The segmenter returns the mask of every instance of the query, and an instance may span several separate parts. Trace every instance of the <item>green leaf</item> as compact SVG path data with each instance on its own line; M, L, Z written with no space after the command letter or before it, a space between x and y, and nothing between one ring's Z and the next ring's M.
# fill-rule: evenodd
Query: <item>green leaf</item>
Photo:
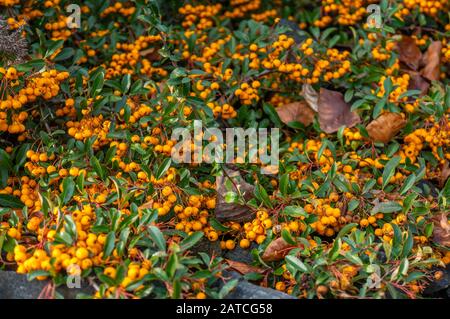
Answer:
M186 238L180 243L180 247L182 251L185 251L192 247L198 242L200 241L203 236L203 232L198 231L193 233Z
M219 297L222 298L226 297L237 285L239 281L238 279L233 279L229 281L221 288L221 289L219 293Z
M382 186L383 190L384 188L389 182L393 175L394 175L396 167L399 165L401 159L398 155L387 162L384 168L384 170L382 176Z
M336 260L339 255L342 242L341 238L337 238L339 239L335 240L332 248L329 252L328 254L328 258L332 261Z
M294 256L290 255L289 255L285 257L286 262L290 265L295 269L303 273L304 273L308 272L308 268L301 260Z
M172 253L174 254L171 254L167 263L166 270L166 272L169 278L173 278L175 274L176 270L178 266L178 258L176 253Z
M362 260L357 256L349 252L346 252L344 256L351 262L357 265L362 266L363 264Z
M6 207L11 208L15 208L20 209L18 208L23 208L24 205L20 199L14 196L6 194L0 194L0 206L1 208Z
M94 156L92 156L90 162L91 166L92 166L99 177L104 181L105 179L105 175L104 170L101 165L98 159Z
M281 176L280 180L279 187L281 194L285 196L288 195L289 178L289 174L285 174Z
M296 241L295 240L292 236L288 229L283 229L281 233L281 235L285 242L292 245L297 245Z
M216 218L213 217L209 219L209 221L210 225L216 230L218 230L224 232L230 231L230 228L227 227L220 223Z
M159 228L155 226L149 226L148 229L150 236L153 241L157 246L160 251L166 251L166 240L165 240L163 235Z
M272 204L268 195L265 189L260 185L262 184L257 184L255 188L255 197L257 198L267 206L267 207L272 208L273 208Z
M104 254L103 259L105 259L110 256L114 249L115 245L115 235L114 231L112 231L107 235L104 248Z
M336 237L336 239L340 238L350 232L353 228L358 226L358 224L356 223L351 223L346 225L345 225L340 231Z
M410 174L412 175L409 175L403 183L403 184L399 192L401 194L399 195L404 195L414 184L416 180L416 177L414 173Z
M61 199L63 204L67 204L69 202L73 195L75 190L75 184L72 178L71 177L67 177L63 179L63 184L62 186L63 190L61 194Z
M301 206L288 206L283 209L282 214L287 215L293 217L308 217L308 215Z
M155 177L156 179L160 179L166 172L170 167L171 165L171 158L166 158L159 167L158 169Z
M396 211L401 211L403 208L399 203L391 201L387 202L383 202L378 204L374 206L371 212L371 215L374 215L379 212L388 214L389 213L398 212Z

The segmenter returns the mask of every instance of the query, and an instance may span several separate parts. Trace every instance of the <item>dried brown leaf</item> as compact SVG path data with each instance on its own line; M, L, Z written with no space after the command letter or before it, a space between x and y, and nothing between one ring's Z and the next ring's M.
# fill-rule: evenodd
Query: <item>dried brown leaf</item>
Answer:
M240 262L228 259L225 259L228 264L230 267L231 268L244 275L248 274L249 273L263 273L264 271L264 269L257 267L249 265L245 263Z
M441 169L441 173L439 177L439 186L442 187L444 186L447 180L450 176L450 165L449 161L446 161L444 165L443 165Z
M227 221L242 222L249 221L254 217L254 213L246 206L235 203L227 203L225 200L225 194L228 192L240 193L247 202L252 198L253 198L254 186L247 183L242 177L238 171L226 169L226 174L216 177L217 202L215 210L216 218L220 221Z
M450 247L450 225L448 221L447 213L442 213L435 215L433 218L434 226L433 233L433 237L434 241L444 246L449 247Z
M272 241L267 247L262 256L262 259L267 262L282 260L289 252L292 249L296 247L284 241L285 240L281 237Z
M314 120L315 112L303 101L298 101L300 102L295 102L287 104L276 108L278 115L283 123L288 124L289 122L296 121L301 123L307 126L311 124Z
M441 55L442 45L441 41L433 41L428 48L427 51L423 56L422 63L424 64L424 68L421 71L422 76L426 78L431 81L435 81L439 80L440 76L440 69Z
M322 130L327 133L332 133L338 131L341 126L352 127L360 122L360 118L357 113L350 111L350 107L344 100L343 95L339 92L321 88L319 95L318 105L319 123Z
M369 135L372 141L379 142L388 143L391 139L395 137L400 130L406 125L406 120L398 113L385 112L381 114L378 118L369 123L366 128Z
M430 86L429 82L421 76L419 72L413 71L407 71L407 72L410 76L410 80L408 86L408 90L417 90L422 91L420 95L424 95L427 93Z
M315 111L316 112L318 112L318 102L319 96L318 94L313 87L309 84L305 83L302 87L302 95L305 100L311 109Z
M411 69L417 71L419 67L420 61L422 57L422 54L414 39L408 36L402 36L402 38L397 44L399 55L399 60L409 67Z
M138 207L141 209L151 209L153 208L153 204L154 202L152 198L151 200L145 203L144 203L140 206Z

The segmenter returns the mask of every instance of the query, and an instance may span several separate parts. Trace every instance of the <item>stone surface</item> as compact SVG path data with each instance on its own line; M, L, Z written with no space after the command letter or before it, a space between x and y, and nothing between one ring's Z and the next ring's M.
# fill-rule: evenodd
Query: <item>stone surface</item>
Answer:
M450 265L446 265L448 266L444 269L438 269L442 271L443 271L444 275L443 276L440 280L435 280L428 285L424 291L424 295L431 296L432 296L441 292L443 293L447 288L447 295L450 285Z
M224 258L244 263L249 264L253 263L253 258L251 254L251 250L257 246L254 242L251 247L247 249L243 249L237 245L235 249L234 249L223 254Z
M239 282L233 291L228 294L225 298L228 299L297 299L292 296L282 292L269 288L262 287L251 283L243 279L242 275L234 271L224 271L224 275L227 277L235 278L239 279Z
M0 271L0 299L37 299L46 285L50 282L48 281L37 281L39 280L28 281L26 276L18 274L12 271ZM66 299L75 299L78 294L84 294L91 295L94 293L94 289L85 282L82 282L80 289L75 288L71 289L65 286L56 287L56 291Z

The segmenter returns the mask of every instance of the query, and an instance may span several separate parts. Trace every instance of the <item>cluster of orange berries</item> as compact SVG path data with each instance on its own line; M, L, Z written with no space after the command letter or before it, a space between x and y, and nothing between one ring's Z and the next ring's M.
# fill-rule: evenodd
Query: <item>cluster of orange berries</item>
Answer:
M314 25L321 28L328 26L333 20L333 16L337 16L337 22L341 25L353 25L359 22L366 14L366 9L364 5L365 4L363 0L344 0L340 1L332 0L322 0L322 7L324 14L320 19L315 21Z
M127 44L127 43L116 43L116 49L126 51L123 53L117 53L112 56L108 65L104 65L106 69L106 73L105 78L109 79L119 75L130 74L134 74L136 66L141 59L140 51L146 49L151 44L160 41L161 39L160 35L150 35L138 37L134 43ZM161 75L167 75L167 71L160 69L153 69L150 62L146 59L142 59L143 65L140 72L143 74L150 74L157 73Z
M32 211L37 211L41 208L41 204L38 193L37 186L38 186L36 181L26 176L22 176L20 179L16 178L9 177L7 181L8 186L0 191L1 194L7 194L15 196L20 198L24 205L28 207ZM20 188L15 188L18 186Z
M276 9L270 9L272 10L267 10L263 12L259 13L255 13L251 14L251 18L256 21L263 22L267 22L271 19L275 19L276 18L278 14Z
M441 53L442 53L442 59L444 63L450 64L450 43L448 43L446 39L443 39L443 45ZM450 27L449 30L450 32Z
M444 164L446 160L450 160L450 127L446 124L442 124L436 121L433 125L434 118L430 117L430 126L426 128L420 128L405 136L404 140L405 144L399 154L404 158L409 158L413 164L416 162L417 157L422 149L428 144L435 158L440 161L441 164Z
M255 242L260 245L266 238L266 234L267 230L272 228L273 223L267 211L263 210L256 211L256 218L251 221L244 224L243 227L245 234L244 233L245 238L240 241L240 248L248 248L253 240Z
M260 97L258 95L258 89L261 85L260 81L255 80L250 84L246 83L242 83L239 88L235 91L235 95L239 98L242 104L246 105L250 105L255 102L259 101Z
M0 0L0 6L13 6L20 3L20 0Z
M343 215L341 219L341 208L337 207L332 207L331 203L332 204L338 205L339 197L337 193L331 193L329 198L315 200L315 207L311 204L307 204L304 208L306 212L313 213L318 216L318 220L309 225L320 235L331 237L341 229L345 224L349 223L349 219L347 219Z
M274 94L271 98L269 103L276 107L279 107L288 104L292 102L292 100L290 97L279 95L281 94Z
M93 145L94 149L96 149L110 142L107 136L110 129L110 121L104 119L102 114L95 116L91 116L88 114L84 114L90 116L85 116L79 121L68 121L66 125L68 129L67 132L70 136L74 137L77 140L85 141L92 136L96 135L97 137Z
M60 117L67 116L73 118L76 116L75 101L74 99L70 98L65 101L64 106L60 108L55 111L55 115Z
M349 145L354 141L361 141L363 138L358 128L345 128L343 134L345 138L345 145Z
M230 5L234 8L232 9L234 10L225 12L224 15L227 18L240 18L244 17L247 13L251 11L255 11L259 9L261 5L261 0L230 0Z
M340 52L336 49L328 49L326 55L327 53L327 60L320 60L316 65L315 69L312 74L313 76L310 83L316 83L318 80L318 75L326 71L326 72L323 76L324 81L328 81L332 79L338 79L340 78L349 72L351 65L350 61L347 59L350 53L349 51Z
M47 165L46 162L53 161L56 157L53 152L50 156L45 152L39 153L32 150L27 150L26 156L30 161L25 163L25 166L31 174L36 177L42 176L46 173L50 174L56 171L55 167L51 165ZM40 166L44 164L46 166Z
M236 110L229 104L225 104L221 105L217 103L211 102L210 102L206 105L212 109L214 117L216 118L220 117L224 119L229 119L234 118L238 115L237 114Z
M69 72L59 72L55 70L49 70L51 71L46 71L35 77L28 79L25 84L15 96L7 95L5 100L0 101L0 131L7 131L12 134L16 134L23 133L25 130L23 123L28 117L28 112L21 112L12 116L11 122L7 121L6 111L11 110L16 110L21 108L26 104L33 102L39 97L49 100L59 94L60 88L60 83L69 77ZM0 74L4 74L4 76L9 82L9 86L13 87L20 84L19 75L15 68L11 67L8 70L0 69ZM25 136L19 136L19 140L24 140Z
M137 261L131 262L128 266L126 275L122 281L119 286L122 288L126 288L128 286L133 282L137 281L141 279L148 274L152 265L151 261L147 259L142 260L144 261ZM105 292L104 296L102 296L100 291L97 291L93 298L96 298L110 297L117 292L117 287L109 287ZM117 273L117 269L111 266L105 268L103 273L112 279L116 279ZM135 289L137 290L142 289L143 286L140 286Z
M408 98L406 97L401 97L401 95L405 93L408 89L409 82L410 78L409 74L406 73L401 76L396 77L392 76L390 77L392 82L392 86L395 87L389 94L389 102L406 102ZM378 97L383 97L386 92L384 87L384 83L386 79L386 76L382 76L378 84L380 88L377 94Z
M178 9L179 13L185 16L182 26L187 29L192 26L195 26L197 30L202 30L210 28L213 26L214 22L213 18L216 17L222 8L222 4L208 5L201 5L193 6L188 4Z
M72 34L72 32L67 26L67 17L63 15L59 15L57 20L56 22L50 23L46 23L44 27L47 31L52 31L52 39L55 40L61 40L59 39L65 40L69 38Z
M118 13L126 17L130 16L134 14L136 10L136 8L132 6L128 7L125 7L121 2L117 2L112 6L110 6L106 8L102 13L101 11L100 17L104 18L109 15L112 14Z
M175 226L175 229L184 231L188 233L195 231L199 231L204 230L206 237L211 241L217 240L218 236L217 232L212 227L208 226L208 220L209 214L208 210L214 209L216 205L216 199L212 197L196 195L191 195L188 199L186 207L180 204L175 205L174 209L177 219ZM163 191L167 189L164 187Z
M395 42L391 41L390 41L386 43L385 47L378 47L373 48L372 53L373 58L378 61L384 61L388 60L391 56L391 53L395 46Z
M405 7L411 10L416 9L414 8L419 8L420 12L421 12L432 17L437 17L438 13L447 10L449 5L449 4L447 0L432 0L427 1L419 0L403 0Z

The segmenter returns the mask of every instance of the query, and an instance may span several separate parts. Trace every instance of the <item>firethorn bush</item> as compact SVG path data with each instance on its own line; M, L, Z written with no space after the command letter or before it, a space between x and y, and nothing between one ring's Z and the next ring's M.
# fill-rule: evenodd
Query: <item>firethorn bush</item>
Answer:
M27 275L30 280L47 280L52 287L66 284L67 278L78 274L95 286L94 298L224 298L237 284L229 270L240 272L250 282L301 298L423 298L426 286L443 276L442 267L450 262L450 226L448 220L450 193L450 25L448 0L321 0L150 1L0 0L0 268ZM171 156L177 141L171 138L174 128L182 127L194 130L194 120L201 120L204 128L280 128L279 167L248 161L248 152L234 163L177 163ZM252 264L223 257L226 251L240 249L254 258ZM65 8L74 3L80 6L80 25L72 28L67 22L73 14ZM380 14L365 10L374 3ZM202 143L216 140L212 135ZM261 174L261 167L272 173Z

